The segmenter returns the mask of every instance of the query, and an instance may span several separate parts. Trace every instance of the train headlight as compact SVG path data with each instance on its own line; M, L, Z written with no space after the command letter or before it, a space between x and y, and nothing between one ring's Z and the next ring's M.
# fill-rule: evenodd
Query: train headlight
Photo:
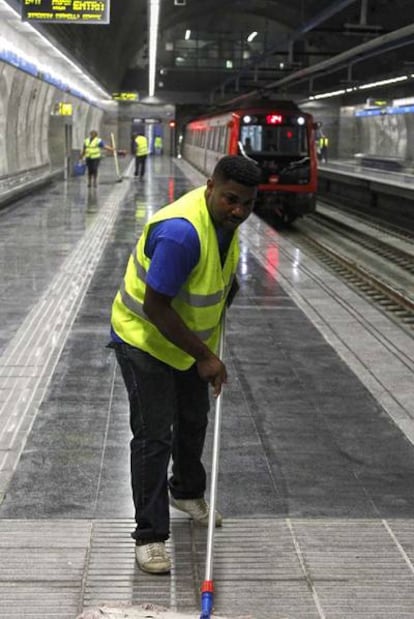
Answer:
M297 123L302 126L303 125L305 124L305 118L301 116L297 118Z
M248 124L252 122L252 117L248 115L245 115L243 118L243 122L246 124Z

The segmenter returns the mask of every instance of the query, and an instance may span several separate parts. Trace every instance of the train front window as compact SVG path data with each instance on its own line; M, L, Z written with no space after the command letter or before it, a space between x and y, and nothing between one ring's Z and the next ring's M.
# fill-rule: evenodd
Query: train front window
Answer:
M308 155L308 146L307 135L305 126L292 123L286 124L268 125L265 121L257 124L242 125L240 131L240 141L246 153L259 152L263 154L294 155L302 157Z

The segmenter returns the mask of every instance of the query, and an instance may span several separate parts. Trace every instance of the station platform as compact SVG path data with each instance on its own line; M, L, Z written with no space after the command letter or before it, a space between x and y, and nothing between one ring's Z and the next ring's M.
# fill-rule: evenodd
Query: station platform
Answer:
M387 185L402 190L411 192L414 191L414 170L404 170L398 171L378 168L363 164L355 158L353 159L330 159L329 162L319 164L319 169L322 173L333 172L368 182L377 183L381 185Z
M230 380L224 391L218 505L225 521L214 537L215 614L270 619L406 619L414 617L414 339L325 268L297 249L292 239L285 238L254 215L241 228L240 291L228 313L225 360ZM137 569L131 532L134 526L129 477L128 399L113 353L108 349L110 308L130 253L148 215L206 179L181 160L153 156L143 183L131 177L132 163L125 161L124 179L117 183L110 158L102 162L99 188L88 191L84 177L57 183L0 211L1 266L0 347L0 619L75 619L82 610L105 604L152 602L186 614L199 610L199 588L204 578L206 532L172 509L172 531L168 545L174 566L170 576L152 576ZM205 454L206 469L211 463L214 403Z

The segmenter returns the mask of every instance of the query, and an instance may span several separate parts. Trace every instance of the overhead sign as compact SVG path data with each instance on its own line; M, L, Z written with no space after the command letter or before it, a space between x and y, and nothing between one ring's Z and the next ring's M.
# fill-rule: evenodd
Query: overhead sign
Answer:
M71 116L73 113L73 107L71 103L61 102L59 104L59 114L62 116Z
M64 22L68 23L97 24L108 24L110 20L110 0L22 0L22 21L31 21L60 23Z
M139 100L139 96L137 92L121 92L117 93L113 93L112 96L113 99L118 101L127 102L136 102Z
M73 107L71 103L63 102L55 102L51 113L55 116L72 116L73 112Z
M135 124L157 124L161 123L161 119L159 118L133 118L132 122Z
M354 115L357 117L373 116L403 114L410 114L414 113L414 105L407 105L403 106L388 106L384 108L360 109L355 111Z
M383 107L384 107L390 104L391 103L387 100L377 100L373 98L368 98L366 101L366 108Z

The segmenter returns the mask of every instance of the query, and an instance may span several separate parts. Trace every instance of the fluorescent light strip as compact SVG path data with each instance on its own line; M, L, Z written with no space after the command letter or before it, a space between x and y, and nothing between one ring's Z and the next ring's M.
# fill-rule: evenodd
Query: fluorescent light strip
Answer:
M342 90L330 91L332 92L323 93L309 97L311 100L315 100L337 96L345 93L345 89L340 89Z
M346 93L373 88L384 85L400 82L409 79L409 77L414 78L414 73L409 76L401 76L373 82L368 83L350 88L333 91L325 93L321 93L317 95L313 95L309 97L309 100L315 100L337 96Z
M379 86L389 84L403 81L408 79L408 76L399 76L401 77L392 78L379 81L375 82L368 83L360 86L359 87L360 90Z
M153 97L155 92L155 83L156 71L157 53L158 31L160 4L160 0L149 0L149 73L149 92L148 90L149 97Z
M185 40L189 40L191 36L191 30L189 30L187 29L185 33Z
M258 35L258 32L255 31L251 33L250 34L247 38L247 42L252 42L257 35Z

